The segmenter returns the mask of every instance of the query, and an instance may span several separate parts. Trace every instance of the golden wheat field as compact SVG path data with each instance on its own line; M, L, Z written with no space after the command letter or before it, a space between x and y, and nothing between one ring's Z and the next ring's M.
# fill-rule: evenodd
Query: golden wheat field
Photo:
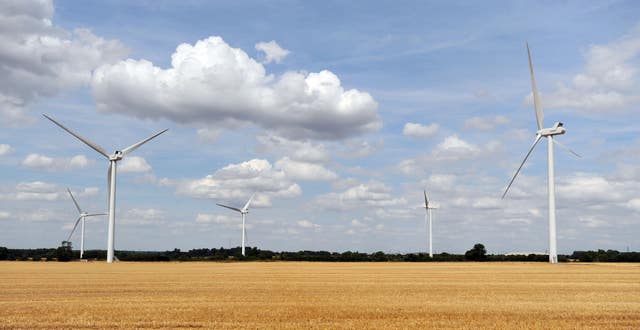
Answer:
M454 328L467 329L490 328L545 328L640 329L640 264L567 264L551 265L543 263L307 263L299 262L169 263L115 263L0 262L0 329L80 328L275 328L279 329L340 328Z

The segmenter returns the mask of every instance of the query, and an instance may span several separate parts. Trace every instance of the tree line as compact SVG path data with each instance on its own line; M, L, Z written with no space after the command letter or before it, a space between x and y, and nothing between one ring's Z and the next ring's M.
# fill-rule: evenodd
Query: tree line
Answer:
M488 254L483 244L477 244L464 254L453 254L445 253L435 254L431 259L427 253L387 253L380 251L372 253L355 252L351 251L341 252L317 251L277 252L251 247L246 248L246 256L242 256L240 247L228 248L205 248L182 251L178 249L163 251L117 251L116 256L121 261L268 261L314 261L337 262L435 262L492 261L509 261L548 262L548 256L544 254L514 255L494 254ZM71 244L64 244L57 248L21 249L12 249L0 246L0 260L67 261L79 259L79 251L73 250ZM640 252L621 252L613 250L599 250L597 251L576 251L569 255L558 255L560 262L574 261L585 262L640 262ZM85 250L84 259L95 260L106 260L106 250Z

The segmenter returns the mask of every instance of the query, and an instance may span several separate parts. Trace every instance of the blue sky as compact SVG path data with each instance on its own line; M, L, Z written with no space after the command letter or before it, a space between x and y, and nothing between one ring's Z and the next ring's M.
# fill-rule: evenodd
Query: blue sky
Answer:
M57 246L68 234L77 214L64 188L74 190L81 205L91 211L106 211L106 160L39 115L45 112L110 151L123 148L166 127L169 131L132 153L118 174L116 249L156 250L161 249L236 246L240 244L240 217L214 203L241 205L256 191L256 202L248 217L249 244L272 250L343 250L405 252L424 251L427 245L421 191L426 188L440 208L434 214L434 250L459 253L481 241L492 252L543 252L547 249L546 148L539 145L504 201L499 196L533 140L536 128L524 41L530 44L547 126L562 120L568 133L558 139L583 155L580 160L556 147L556 170L559 253L568 253L577 249L639 249L640 176L638 131L640 28L635 1L515 2L295 2L117 1L95 2L59 1L11 1L1 4L0 97L0 246L27 248ZM90 248L106 248L106 219L96 218L87 223L86 246Z

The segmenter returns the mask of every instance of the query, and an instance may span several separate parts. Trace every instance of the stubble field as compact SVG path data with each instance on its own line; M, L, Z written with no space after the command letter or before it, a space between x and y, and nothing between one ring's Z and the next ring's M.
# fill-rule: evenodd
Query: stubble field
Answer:
M280 329L343 328L357 329L368 328L545 328L640 329L640 264L568 264L550 265L542 263L318 263L274 262L200 263L119 263L108 265L104 263L0 262L0 329L75 328L276 328Z

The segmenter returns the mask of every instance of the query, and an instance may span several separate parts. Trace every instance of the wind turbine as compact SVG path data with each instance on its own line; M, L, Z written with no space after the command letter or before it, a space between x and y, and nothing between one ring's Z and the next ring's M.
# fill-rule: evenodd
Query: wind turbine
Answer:
M556 122L552 128L543 128L543 120L544 116L537 88L528 42L526 46L527 49L533 95L533 99L538 130L533 143L508 185L502 196L503 199L528 158L542 137L547 138L548 154L548 196L549 218L549 262L553 264L557 263L556 213L555 206L554 158L554 142L579 158L581 156L576 153L553 138L555 136L567 133L561 122Z
M109 203L109 217L107 251L107 263L112 263L114 259L114 246L115 224L116 181L117 167L117 162L123 159L123 157L159 135L167 131L168 129L161 131L122 150L116 150L111 156L100 146L92 142L69 129L45 114L42 115L58 126L77 138L91 148L108 159L109 160L108 179Z
M428 223L428 227L429 249L429 257L433 259L432 228L432 214L431 210L436 208L437 207L430 206L429 203L427 195L426 190L424 190L425 208L426 212L425 219L425 223Z
M79 217L76 221L72 230L67 240L69 242L77 226L81 221L81 231L80 252L80 259L82 259L84 250L84 244L85 222L85 218L95 216L106 215L108 214L102 213L90 214L82 210L69 189L70 188L66 188L69 194L79 213Z
M245 251L246 229L245 225L246 221L246 214L248 214L248 209L251 202L255 194L250 197L250 198L242 209L238 209L238 208L216 203L216 205L230 209L238 212L241 213L242 217L242 255L245 256Z

